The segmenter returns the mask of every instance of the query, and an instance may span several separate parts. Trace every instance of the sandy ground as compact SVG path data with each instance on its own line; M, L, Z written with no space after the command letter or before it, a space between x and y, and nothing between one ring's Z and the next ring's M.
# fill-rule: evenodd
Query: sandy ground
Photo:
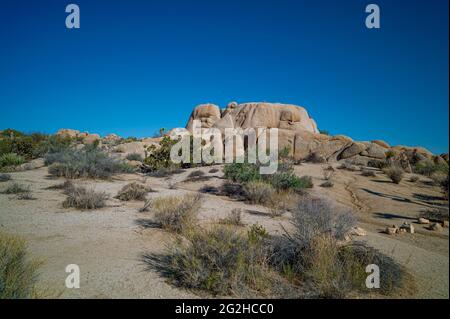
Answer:
M198 182L185 180L192 169L168 178L146 177L140 174L119 175L110 181L79 180L76 184L84 185L94 189L104 191L110 196L107 207L92 211L82 211L61 208L65 197L61 191L47 188L61 183L63 179L48 178L46 168L11 174L14 180L30 187L36 200L19 200L13 195L0 194L0 231L22 235L28 242L31 254L45 262L41 270L41 284L61 294L60 298L198 298L193 292L174 287L157 273L147 269L142 260L142 253L160 253L174 240L171 235L159 229L146 226L145 221L151 220L151 213L140 213L143 202L122 202L113 198L122 186L132 181L143 182L157 191L148 194L149 198L197 192L203 185L218 186L223 182L220 172L209 173L210 167L199 168L206 173L207 179ZM353 208L360 224L369 234L358 238L394 258L406 267L415 276L419 289L417 298L449 298L449 251L448 228L441 232L432 232L419 225L415 225L417 233L391 236L381 233L387 225L401 224L405 221L414 221L422 210L444 204L439 189L422 182L412 183L407 181L408 177L399 185L395 185L380 174L375 177L362 177L359 172L336 170L334 188L324 188L317 186L322 183L322 166L317 164L304 164L295 167L297 175L312 175L315 186L312 191L315 195L330 197L342 205ZM248 225L260 223L272 233L282 232L282 226L289 227L289 215L272 219L264 207L248 204L220 196L205 194L200 214L201 223L210 223L226 217L233 208L242 208L244 222ZM78 264L81 271L80 289L66 289L65 284L67 264ZM0 190L4 188L11 182L0 183Z

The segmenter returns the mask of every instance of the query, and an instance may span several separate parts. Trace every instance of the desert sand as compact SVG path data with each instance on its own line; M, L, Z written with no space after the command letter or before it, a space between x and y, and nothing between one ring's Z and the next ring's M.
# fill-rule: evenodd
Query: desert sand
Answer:
M62 191L47 188L62 183L65 179L49 177L46 167L11 174L13 180L1 184L0 189L13 182L29 185L35 200L19 200L13 195L0 194L0 230L22 236L28 241L31 255L44 261L41 271L40 284L58 293L60 298L198 298L194 292L172 286L161 275L147 267L141 256L146 252L160 253L174 240L173 235L151 225L152 212L138 212L144 203L140 201L123 202L113 198L121 187L133 181L144 183L156 191L148 194L148 198L196 192L205 185L218 186L223 183L221 166L215 166L220 171L210 174L211 167L201 167L207 176L199 181L186 181L187 175L195 169L187 169L183 173L163 178L149 177L139 173L117 175L111 180L76 180L75 184L106 192L110 197L105 208L88 211L62 208L65 197ZM363 177L360 172L336 169L333 188L323 188L319 186L323 181L321 164L306 163L295 166L296 175L312 175L315 187L309 191L314 195L334 198L336 202L353 210L361 227L367 232L366 236L353 238L365 242L393 258L408 269L416 279L418 289L416 298L449 298L449 250L448 227L439 232L428 230L424 225L414 224L422 210L446 205L439 188L428 183L424 176L416 183L409 182L409 173L398 186L390 182L386 176L379 171L375 177ZM289 214L272 219L264 207L211 194L205 194L199 215L201 224L212 223L227 216L233 208L241 208L245 225L261 224L271 233L278 233L289 227ZM65 288L65 267L69 264L80 265L81 281L79 290ZM386 226L399 225L406 221L413 223L416 230L414 234L387 235L383 232Z

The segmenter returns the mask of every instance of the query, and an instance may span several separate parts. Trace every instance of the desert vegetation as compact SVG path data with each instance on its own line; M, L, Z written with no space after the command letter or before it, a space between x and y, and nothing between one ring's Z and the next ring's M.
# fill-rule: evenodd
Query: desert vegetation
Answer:
M194 195L189 194L179 197L176 196L162 197L157 198L150 203L151 210L154 214L154 219L155 223L159 224L162 228L175 233L184 233L191 229L196 224L198 211L201 205L201 196L196 194Z
M67 198L62 204L64 208L69 208L71 207L79 209L88 209L88 210L101 208L105 206L108 198L107 194L103 192L98 192L92 189L88 189L84 187L78 186L73 186L66 189Z
M37 297L39 292L37 288L38 272L41 262L31 258L28 253L25 241L19 237L0 232L0 299L27 299Z
M95 147L86 147L82 150L68 149L61 152L47 154L45 158L45 163L49 166L48 170L50 175L58 177L64 177L70 179L84 178L105 179L109 178L113 175L119 173L129 173L133 171L133 168L132 168L121 161L113 158Z
M384 168L383 171L395 184L399 184L403 178L404 176L404 170L400 167L395 165L391 165L391 166Z
M354 244L345 241L347 235L355 224L354 216L349 211L339 211L330 201L310 198L300 200L293 214L293 231L287 231L281 236L270 235L261 225L253 225L245 232L231 227L237 223L220 221L221 225L204 228L196 226L184 233L164 255L147 254L143 257L150 267L159 269L177 286L208 292L214 295L223 296L253 297L257 296L274 297L281 296L304 297L302 287L307 287L309 296L328 298L343 298L353 294L363 294L368 292L365 286L366 273L365 269L368 264L375 263L384 267L382 294L394 294L394 287L402 287L406 272L390 258L367 246Z
M139 200L141 201L146 199L146 194L152 189L150 189L144 185L137 183L134 182L126 185L120 190L116 196L116 198L122 201Z

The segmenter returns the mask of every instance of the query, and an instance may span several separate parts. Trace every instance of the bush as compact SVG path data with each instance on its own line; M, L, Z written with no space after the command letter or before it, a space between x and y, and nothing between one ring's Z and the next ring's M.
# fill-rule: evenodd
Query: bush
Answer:
M189 237L189 243L178 241L174 249L168 257L167 265L163 267L178 286L207 291L215 295L228 295L247 296L254 293L264 295L269 294L274 283L273 276L267 265L263 247L260 241L253 242L228 227L218 226L210 230L195 230Z
M134 169L120 161L108 156L108 155L97 149L92 148L88 148L83 150L69 150L59 153L46 154L45 161L46 165L50 165L48 169L50 175L61 177L65 177L69 179L86 178L95 178L106 179L117 173L128 173L133 171Z
M40 262L29 258L25 241L17 237L8 235L0 232L0 299L26 299L36 297L37 290L36 288L36 284L38 277L37 271L40 266Z
M76 187L71 188L67 190L67 198L63 203L63 207L66 208L73 207L79 209L95 209L104 207L106 205L106 201L109 197L103 192L97 192L91 189L87 189L83 187L74 186Z
M240 209L235 209L237 208L233 209L232 210L228 217L220 220L220 223L223 224L229 225L242 226L244 225L242 221L242 210Z
M443 163L439 164L435 163L431 160L427 159L419 161L413 168L413 171L418 174L424 175L430 177L431 177L433 173L440 172L446 175L450 174L449 173L449 168L448 164Z
M449 219L449 209L447 208L438 208L434 209L431 209L424 211L420 214L420 217L422 217L434 222L439 222L448 221Z
M293 212L293 233L287 233L283 236L270 238L270 263L284 275L304 283L312 290L313 295L324 298L345 298L351 291L369 292L365 287L365 280L367 276L365 272L365 267L370 264L377 264L383 271L381 283L381 292L387 294L393 293L395 287L400 287L406 283L404 270L391 259L372 249L363 245L351 244L343 245L343 241L350 230L354 227L356 220L349 211L338 211L332 203L326 200L309 198L300 201L297 208Z
M241 184L237 183L234 183L226 182L221 185L220 190L220 194L230 197L235 199L242 200L246 198L246 196L244 188Z
M127 160L132 161L137 161L141 162L143 161L143 157L138 153L131 153L126 156L126 158Z
M373 170L369 169L363 169L361 173L362 176L369 177L376 177L376 173Z
M245 196L248 201L253 204L260 204L264 205L268 202L276 191L271 185L265 182L259 181L252 181L244 185Z
M29 188L23 186L18 183L13 183L7 187L1 192L4 194L19 194L29 192Z
M404 174L404 170L400 167L393 165L383 169L383 171L395 184L399 184L403 178Z
M224 166L223 173L224 171L224 177L231 180L235 182L245 183L253 181L257 181L261 179L261 175L260 175L258 166L253 164L245 163L231 163L233 164L228 164Z
M152 172L164 169L177 168L181 165L176 164L171 161L170 154L172 146L178 142L177 140L173 140L166 136L161 140L159 149L153 145L149 146L147 150L149 153L144 160L145 168L146 172Z
M299 177L292 173L282 173L275 173L271 175L266 175L268 176L264 178L271 183L275 189L280 190L286 190L290 189L298 191L308 188L312 188L313 186L312 177L308 176Z
M0 182L5 182L11 180L11 176L10 174L0 173Z
M17 199L22 200L33 200L35 199L32 193L30 192L32 191L28 191L18 194Z
M181 197L174 197L176 196L158 198L152 201L151 206L152 210L154 213L154 220L164 229L178 233L183 233L190 229L196 223L198 210L200 209L201 203L201 196L197 194L193 195L188 194Z
M42 156L47 153L61 151L69 147L72 141L70 138L62 138L58 136L41 134L42 133L34 133L27 135L17 131L9 129L3 132L0 138L0 155L8 153L15 153L20 156L21 156L26 160L30 160Z
M146 195L149 191L149 189L144 185L142 185L134 182L124 186L118 193L116 197L118 199L122 201L139 200L144 200L146 199Z
M25 161L23 157L14 153L7 153L0 156L0 168L11 166L17 166L22 164L26 162Z

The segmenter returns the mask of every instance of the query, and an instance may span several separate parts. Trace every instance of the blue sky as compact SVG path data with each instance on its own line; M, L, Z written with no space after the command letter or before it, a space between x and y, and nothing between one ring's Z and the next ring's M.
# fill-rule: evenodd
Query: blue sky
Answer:
M60 128L72 128L105 134L113 132L123 136L150 136L161 127L167 128L184 126L193 107L198 104L209 102L224 106L230 101L244 102L261 101L292 103L306 107L321 129L336 134L345 134L357 140L383 139L392 144L422 145L435 152L448 152L449 101L448 96L448 0L423 1L297 0L181 0L95 0L39 1L5 0L0 3L0 128L12 127L24 131L54 132ZM65 6L70 3L79 4L81 12L81 28L76 30L65 29ZM375 2L381 7L381 29L366 29L364 6Z

